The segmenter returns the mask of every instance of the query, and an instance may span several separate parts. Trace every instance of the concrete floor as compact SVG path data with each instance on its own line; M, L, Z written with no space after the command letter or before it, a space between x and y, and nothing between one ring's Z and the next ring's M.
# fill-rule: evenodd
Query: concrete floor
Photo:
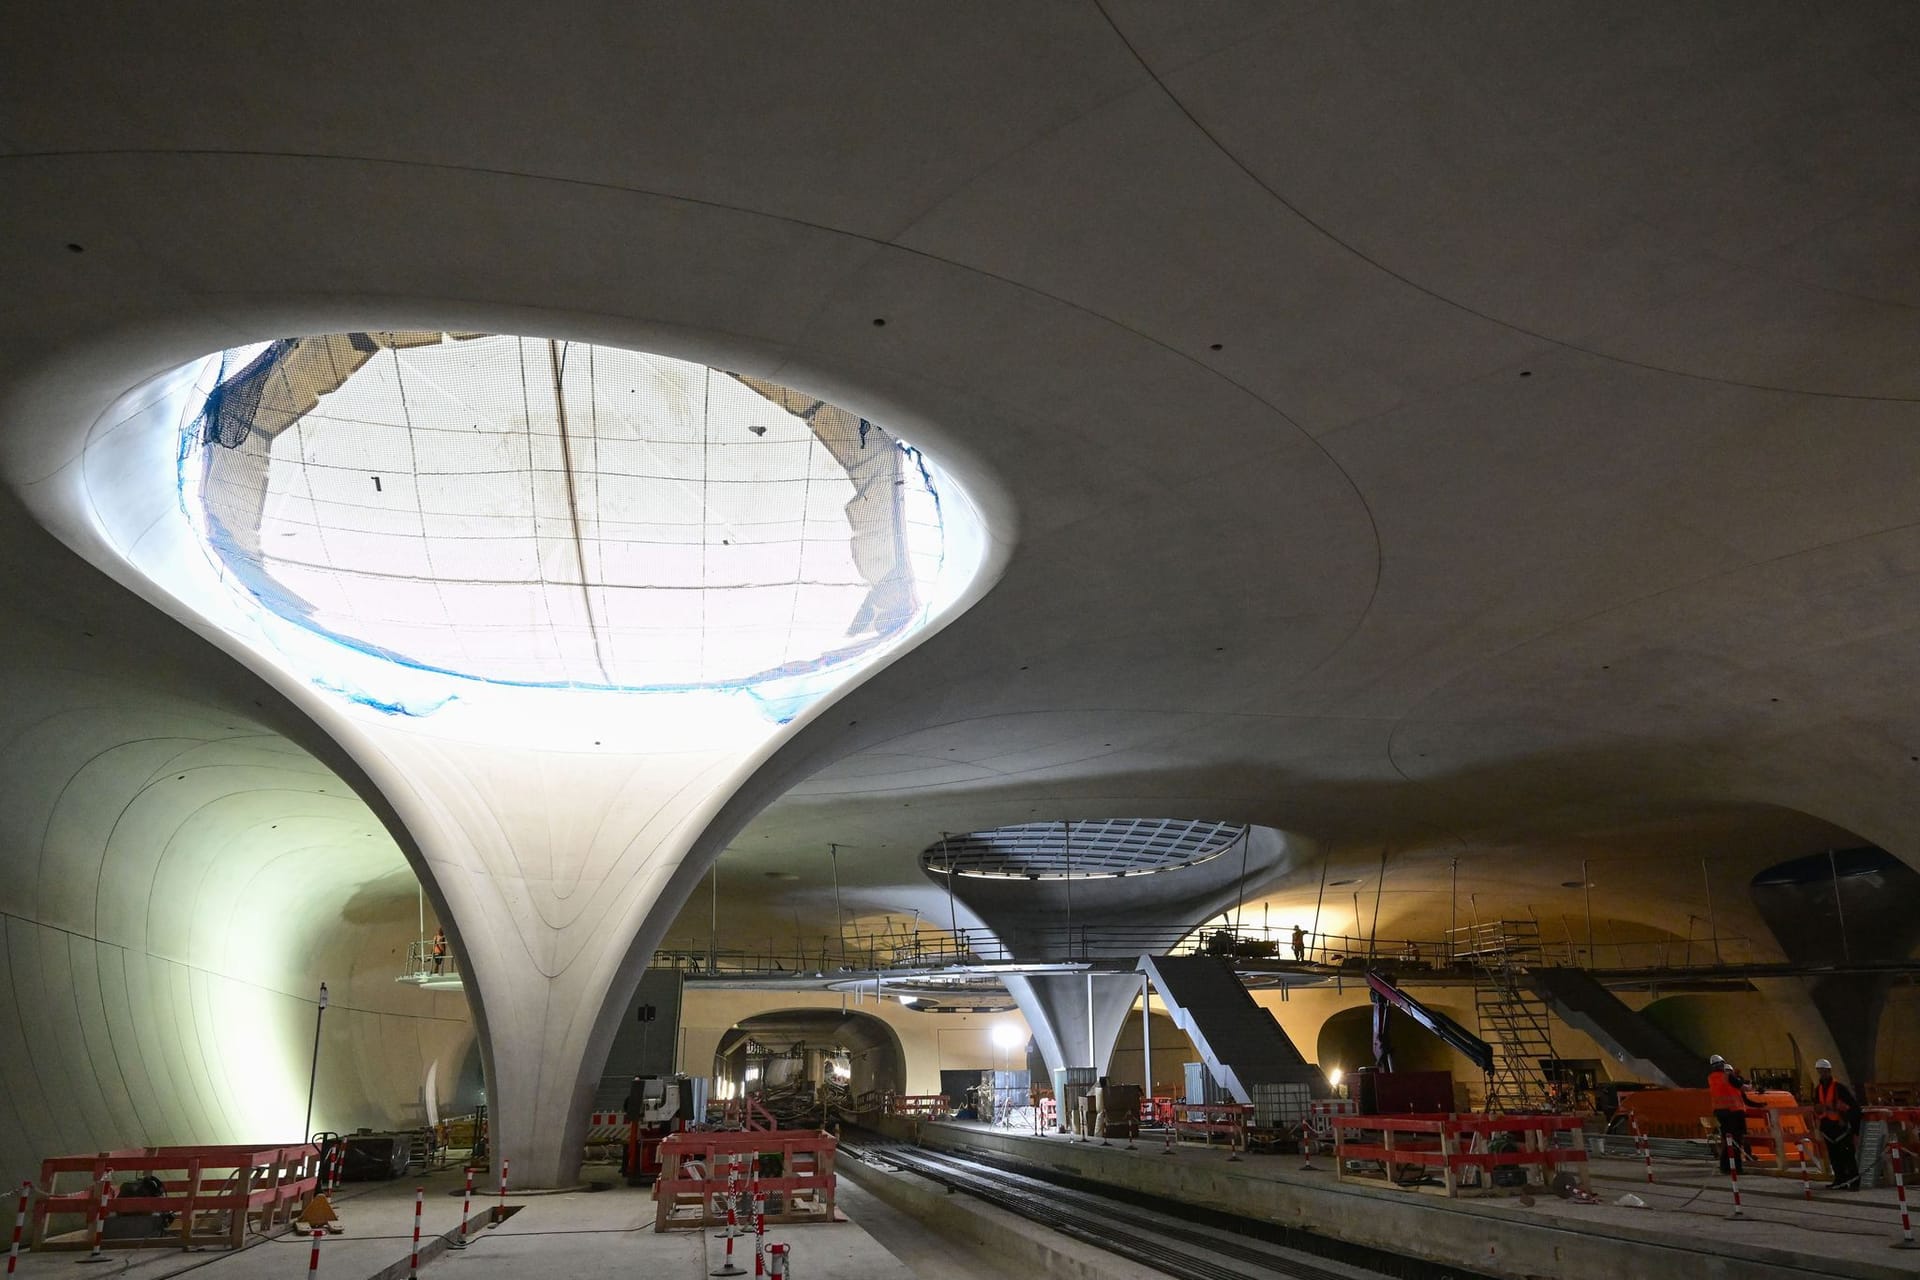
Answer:
M432 1258L420 1271L457 1280L525 1280L529 1277L652 1277L702 1280L720 1263L724 1245L707 1232L653 1233L654 1206L648 1190L619 1186L603 1191L507 1197L519 1209L498 1227L475 1230L468 1249ZM854 1280L994 1280L1001 1272L926 1234L917 1225L841 1180L840 1204L849 1221L833 1225L768 1230L767 1241L791 1243L796 1274ZM320 1275L340 1280L364 1280L405 1262L412 1248L413 1188L424 1185L423 1241L459 1225L461 1175L448 1171L405 1182L349 1185L335 1201L345 1232L322 1240ZM24 1277L97 1273L155 1280L192 1273L196 1280L251 1280L256 1277L305 1277L311 1248L310 1239L284 1232L271 1238L256 1237L242 1251L183 1253L172 1250L112 1251L101 1267L71 1270L85 1253L23 1254L18 1274ZM736 1259L751 1273L753 1261L749 1239L736 1240ZM491 1196L474 1203L477 1216L498 1202Z
M1798 1180L1749 1175L1741 1181L1746 1217L1734 1222L1728 1181L1704 1164L1657 1161L1651 1188L1638 1160L1593 1160L1590 1174L1601 1205L1579 1205L1536 1191L1529 1206L1514 1198L1463 1199L1336 1180L1330 1154L1318 1157L1312 1170L1302 1170L1299 1155L1251 1155L1230 1163L1223 1149L1188 1145L1164 1155L1158 1142L1142 1142L1136 1151L1009 1132L975 1124L929 1124L922 1131L935 1146L981 1146L1090 1178L1410 1253L1447 1249L1453 1262L1498 1274L1621 1275L1886 1277L1920 1275L1920 1251L1901 1251L1898 1208L1892 1188L1852 1193L1818 1191L1809 1204ZM1629 1191L1648 1203L1646 1208L1621 1207L1614 1202Z

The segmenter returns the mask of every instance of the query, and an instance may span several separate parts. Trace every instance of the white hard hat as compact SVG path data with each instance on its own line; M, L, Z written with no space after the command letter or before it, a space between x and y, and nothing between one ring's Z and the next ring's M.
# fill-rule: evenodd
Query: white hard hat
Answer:
M1832 1070L1832 1064L1830 1060L1823 1058L1816 1061L1814 1064L1815 1070Z
M1709 1062L1709 1066L1718 1066L1724 1064L1725 1060L1721 1055L1715 1054L1710 1057Z

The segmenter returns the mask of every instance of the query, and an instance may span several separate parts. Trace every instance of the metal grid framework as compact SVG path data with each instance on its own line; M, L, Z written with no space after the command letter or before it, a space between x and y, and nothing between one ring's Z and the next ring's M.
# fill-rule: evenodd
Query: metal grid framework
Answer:
M422 332L317 335L226 352L203 377L204 400L186 427L181 476L202 534L230 585L281 617L353 649L432 671L513 684L660 689L738 687L821 671L858 658L921 622L944 552L939 496L920 455L860 416L768 381L647 353L542 338Z
M1020 824L948 836L923 851L922 867L937 874L1028 879L1107 878L1178 870L1209 860L1235 844L1246 833L1245 825L1213 820L1170 818L1121 818Z

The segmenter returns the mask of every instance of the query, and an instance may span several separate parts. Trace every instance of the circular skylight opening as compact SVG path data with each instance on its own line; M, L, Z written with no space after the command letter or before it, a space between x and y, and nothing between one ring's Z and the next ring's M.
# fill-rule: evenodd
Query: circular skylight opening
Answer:
M922 851L922 867L935 874L1018 879L1112 878L1178 870L1205 862L1228 850L1246 834L1245 825L1209 820L1135 818L1021 824L949 836Z
M208 363L189 406L180 456L183 506L222 577L253 606L359 652L427 671L510 685L645 690L728 689L811 676L866 658L927 620L949 549L938 478L919 452L856 414L772 382L663 356L575 342L469 333L379 332L292 338L228 351Z

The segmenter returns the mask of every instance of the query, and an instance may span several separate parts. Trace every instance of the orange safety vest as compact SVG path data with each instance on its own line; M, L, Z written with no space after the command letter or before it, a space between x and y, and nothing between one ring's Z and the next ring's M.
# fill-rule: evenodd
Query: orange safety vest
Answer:
M1851 1108L1840 1098L1837 1080L1816 1084L1816 1099L1823 1111L1823 1118L1839 1121L1844 1119L1843 1111Z
M1734 1084L1728 1072L1723 1069L1717 1069L1710 1074L1708 1084L1712 1105L1715 1111L1745 1110L1747 1105L1740 1088Z

